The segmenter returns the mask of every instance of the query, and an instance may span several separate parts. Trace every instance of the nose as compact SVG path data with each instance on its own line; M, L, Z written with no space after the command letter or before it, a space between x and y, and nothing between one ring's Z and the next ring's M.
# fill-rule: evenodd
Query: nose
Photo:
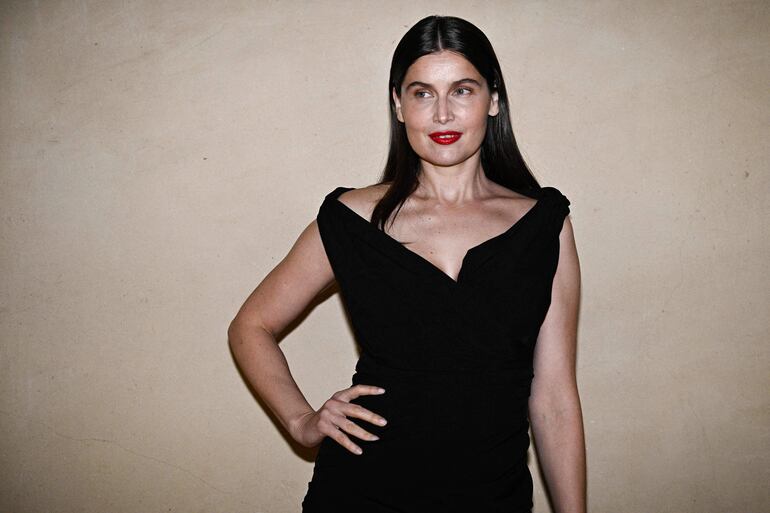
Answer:
M445 96L439 96L435 104L434 117L434 122L444 124L452 120L453 120L453 115L448 98Z

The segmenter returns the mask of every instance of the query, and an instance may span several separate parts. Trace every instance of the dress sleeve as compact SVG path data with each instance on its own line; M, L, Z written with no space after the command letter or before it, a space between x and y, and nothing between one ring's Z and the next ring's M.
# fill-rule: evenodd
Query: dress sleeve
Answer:
M351 241L346 220L341 215L340 207L337 197L350 188L338 187L326 195L319 208L316 219L323 246L331 267L338 282L344 282L345 271L349 266L347 259L350 252Z
M556 218L562 221L570 212L569 206L571 202L561 191L554 187L547 186L542 188L541 193L544 200L549 202L553 207L553 211Z

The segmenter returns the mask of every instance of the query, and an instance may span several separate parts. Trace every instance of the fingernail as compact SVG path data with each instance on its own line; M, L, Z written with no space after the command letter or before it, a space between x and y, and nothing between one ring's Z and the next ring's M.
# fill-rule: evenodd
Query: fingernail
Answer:
M381 418L377 421L379 425L384 425L388 422L385 419Z
M360 455L361 453L362 455L362 449L360 448L355 448L355 453Z
M385 391L386 390L382 388L378 388L377 391L377 393L384 393Z

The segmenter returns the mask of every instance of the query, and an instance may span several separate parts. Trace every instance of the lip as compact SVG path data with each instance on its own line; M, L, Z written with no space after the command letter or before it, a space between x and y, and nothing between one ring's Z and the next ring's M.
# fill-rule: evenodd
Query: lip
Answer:
M455 131L443 131L441 132L434 132L428 135L433 141L439 144L445 145L452 144L457 141L461 137L462 133Z

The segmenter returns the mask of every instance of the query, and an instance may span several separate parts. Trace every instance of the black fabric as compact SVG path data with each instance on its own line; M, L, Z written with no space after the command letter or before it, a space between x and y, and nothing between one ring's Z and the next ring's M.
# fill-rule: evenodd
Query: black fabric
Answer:
M529 440L528 399L532 382L534 345L551 301L551 289L559 252L559 235L571 202L554 187L517 191L538 201L507 231L468 250L457 281L356 213L337 198L351 187L337 187L325 197L316 217L321 237L361 351L351 383L383 386L387 393L361 396L351 401L387 418L384 428L355 417L351 419L381 439L369 442L348 434L364 451L358 456L327 436L320 445L312 477L302 504L302 513L432 513L530 513L532 506L532 478L526 462Z

